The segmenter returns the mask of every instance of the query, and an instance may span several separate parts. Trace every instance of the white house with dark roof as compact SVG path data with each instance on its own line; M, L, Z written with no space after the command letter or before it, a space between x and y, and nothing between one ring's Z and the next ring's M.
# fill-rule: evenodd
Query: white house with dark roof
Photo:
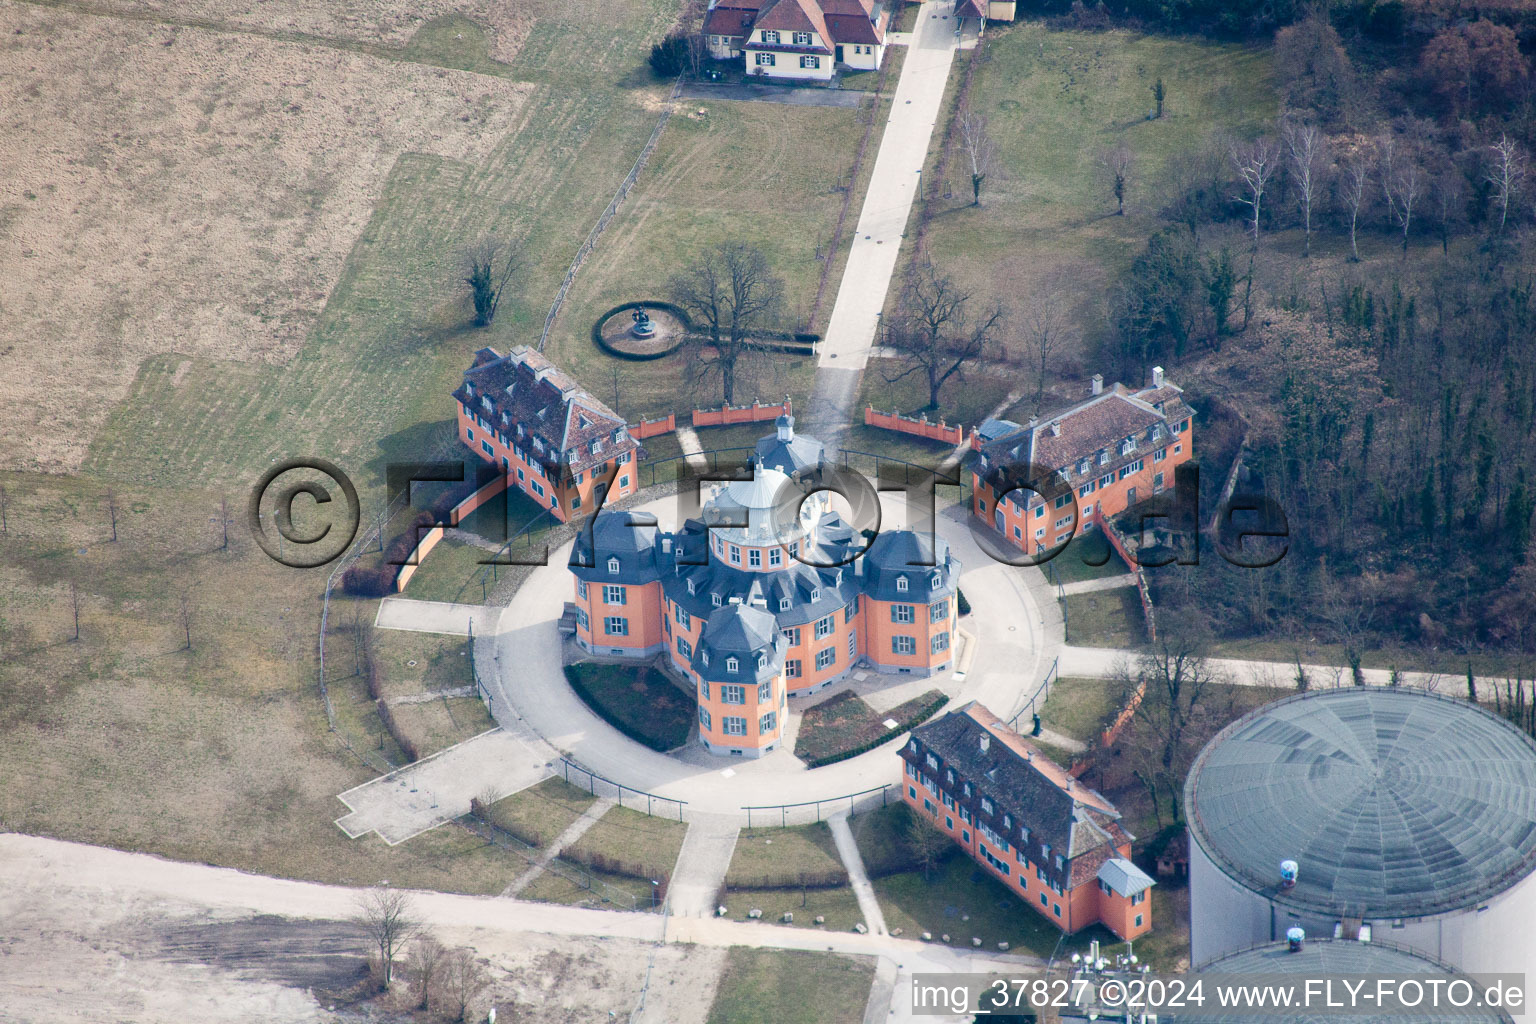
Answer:
M878 0L713 0L705 19L703 32L706 49L712 58L722 60L742 58L749 76L786 80L829 81L837 69L878 70L884 58L890 16L885 3Z

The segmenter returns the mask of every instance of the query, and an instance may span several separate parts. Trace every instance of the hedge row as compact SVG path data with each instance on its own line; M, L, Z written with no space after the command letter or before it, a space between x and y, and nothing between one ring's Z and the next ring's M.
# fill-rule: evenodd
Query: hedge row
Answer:
M414 742L402 732L394 717L391 709L385 700L381 698L376 700L376 707L381 722L386 730L400 748L410 763L420 760L420 752Z
M651 361L672 354L682 343L654 352L641 353L627 352L611 347L602 336L602 328L609 318L617 314L639 307L662 310L678 317L682 322L686 331L692 334L696 329L691 318L683 308L669 302L643 300L623 303L604 312L594 322L591 331L592 341L606 353L618 359L629 361ZM806 354L812 351L811 346L822 339L822 335L814 332L778 331L753 331L754 336L773 340L781 343L760 346L767 350Z
M670 876L670 867L662 867L647 865L610 856L606 854L576 849L568 849L561 852L560 857L565 860L602 873L650 881L655 880L661 882L664 888Z
M725 887L726 891L767 890L830 889L844 887L850 882L846 870L829 869L824 871L769 874L757 877L745 878L728 876Z
M946 695L936 699L898 723L894 729L887 730L885 734L848 749L819 758L806 761L807 766L812 769L821 767L857 756L877 748L890 740L892 736L915 727L942 708L950 700Z

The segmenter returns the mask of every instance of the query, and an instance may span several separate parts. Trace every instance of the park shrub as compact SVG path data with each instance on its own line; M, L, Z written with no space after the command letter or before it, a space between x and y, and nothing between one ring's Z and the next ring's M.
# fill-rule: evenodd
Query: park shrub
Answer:
M956 589L958 614L962 616L969 614L972 609L962 590Z
M378 715L385 729L400 748L409 762L414 762L420 759L419 749L414 742L402 732L389 706L385 700L381 698L376 700L376 707Z
M374 567L355 565L347 569L342 576L342 591L350 596L365 597L382 597L392 594L397 571L395 566Z

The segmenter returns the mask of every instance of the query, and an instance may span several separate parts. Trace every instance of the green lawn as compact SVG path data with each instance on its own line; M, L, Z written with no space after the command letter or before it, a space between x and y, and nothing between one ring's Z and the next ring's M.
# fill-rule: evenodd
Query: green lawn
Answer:
M935 703L943 700L945 695L939 690L931 690L884 713L876 711L850 691L845 691L809 709L803 714L795 748L796 755L815 767L868 749L910 727ZM889 729L883 723L889 719L898 723L897 729Z
M653 901L660 890L652 886L650 879L618 873L601 871L562 857L557 859L558 870L546 870L539 875L519 894L519 898L534 901L624 911L636 910L645 911L656 910Z
M940 203L926 242L933 261L982 302L998 299L1016 306L1028 295L1044 290L1059 292L1086 331L1082 351L1063 352L1056 373L1077 378L1094 372L1080 362L1105 329L1102 305L1114 273L1128 264L1156 224L1156 185L1170 156L1193 147L1215 131L1245 138L1271 126L1278 107L1269 49L1139 34L1125 29L1099 33L1050 29L1037 19L989 25L971 90L971 107L987 117L1001 167L985 184L981 207L971 207L969 181L960 153L953 154L941 186L954 197ZM1124 218L1114 216L1114 201L1099 169L1100 154L1122 142L1135 154ZM1164 118L1148 121L1152 82L1161 75L1168 89ZM1031 390L1036 381L1024 370L1016 386Z
M803 878L811 881L833 879L846 881L847 875L837 851L828 824L820 822L786 828L746 829L739 834L726 879L727 885L736 888L791 887Z
M543 847L550 843L572 824L596 801L596 797L558 778L550 778L530 788L504 798L491 805L487 813L490 822L532 846Z
M1101 531L1096 530L1074 537L1059 553L1040 567L1052 582L1071 583L1126 575L1132 570L1113 549Z
M936 943L948 933L951 945L970 947L974 936L983 939L983 948L997 951L997 942L1008 942L1013 950L1049 957L1061 933L1038 914L1025 905L1024 901L956 847L929 879L918 871L895 874L873 882L888 927L902 927L909 937L928 930Z
M907 836L913 820L910 807L893 795L893 802L887 806L854 816L850 821L850 826L867 872L871 877L880 877L909 870L917 863L907 841Z
M729 920L749 920L747 914L754 908L762 911L761 923L768 926L777 925L786 927L823 928L834 931L849 931L864 919L855 894L848 885L832 888L728 889L723 898ZM783 922L785 912L793 915L790 922ZM822 925L814 923L817 916L825 918Z
M1128 586L1109 590L1070 595L1064 599L1068 642L1075 645L1120 648L1137 648L1146 642L1144 619L1136 586Z
M821 953L731 947L706 1024L858 1024L862 1021L874 974L873 959Z
M1119 710L1120 685L1112 680L1070 677L1064 677L1054 681L1049 695L1041 710L1041 717L1045 727L1091 744Z
M688 826L683 822L652 816L628 808L612 807L566 852L571 858L588 862L596 868L646 879L671 877Z
M603 719L632 738L660 751L672 750L685 744L696 715L696 704L664 674L651 666L585 662L566 666L565 673L578 695Z

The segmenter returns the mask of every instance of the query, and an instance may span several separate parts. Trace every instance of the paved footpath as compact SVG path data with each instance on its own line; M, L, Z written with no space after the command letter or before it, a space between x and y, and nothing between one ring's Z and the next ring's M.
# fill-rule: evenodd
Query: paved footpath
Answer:
M685 917L705 918L713 916L716 908L716 897L725 880L741 827L735 818L700 814L691 820L667 890L672 914Z
M870 933L879 935L888 934L883 915L850 827L848 814L843 813L831 817L828 822L836 847L849 877L851 887L855 894L866 926Z
M502 897L514 897L534 881L554 859L575 843L611 808L616 805L616 799L604 797L595 801L543 851L539 859L500 892Z

